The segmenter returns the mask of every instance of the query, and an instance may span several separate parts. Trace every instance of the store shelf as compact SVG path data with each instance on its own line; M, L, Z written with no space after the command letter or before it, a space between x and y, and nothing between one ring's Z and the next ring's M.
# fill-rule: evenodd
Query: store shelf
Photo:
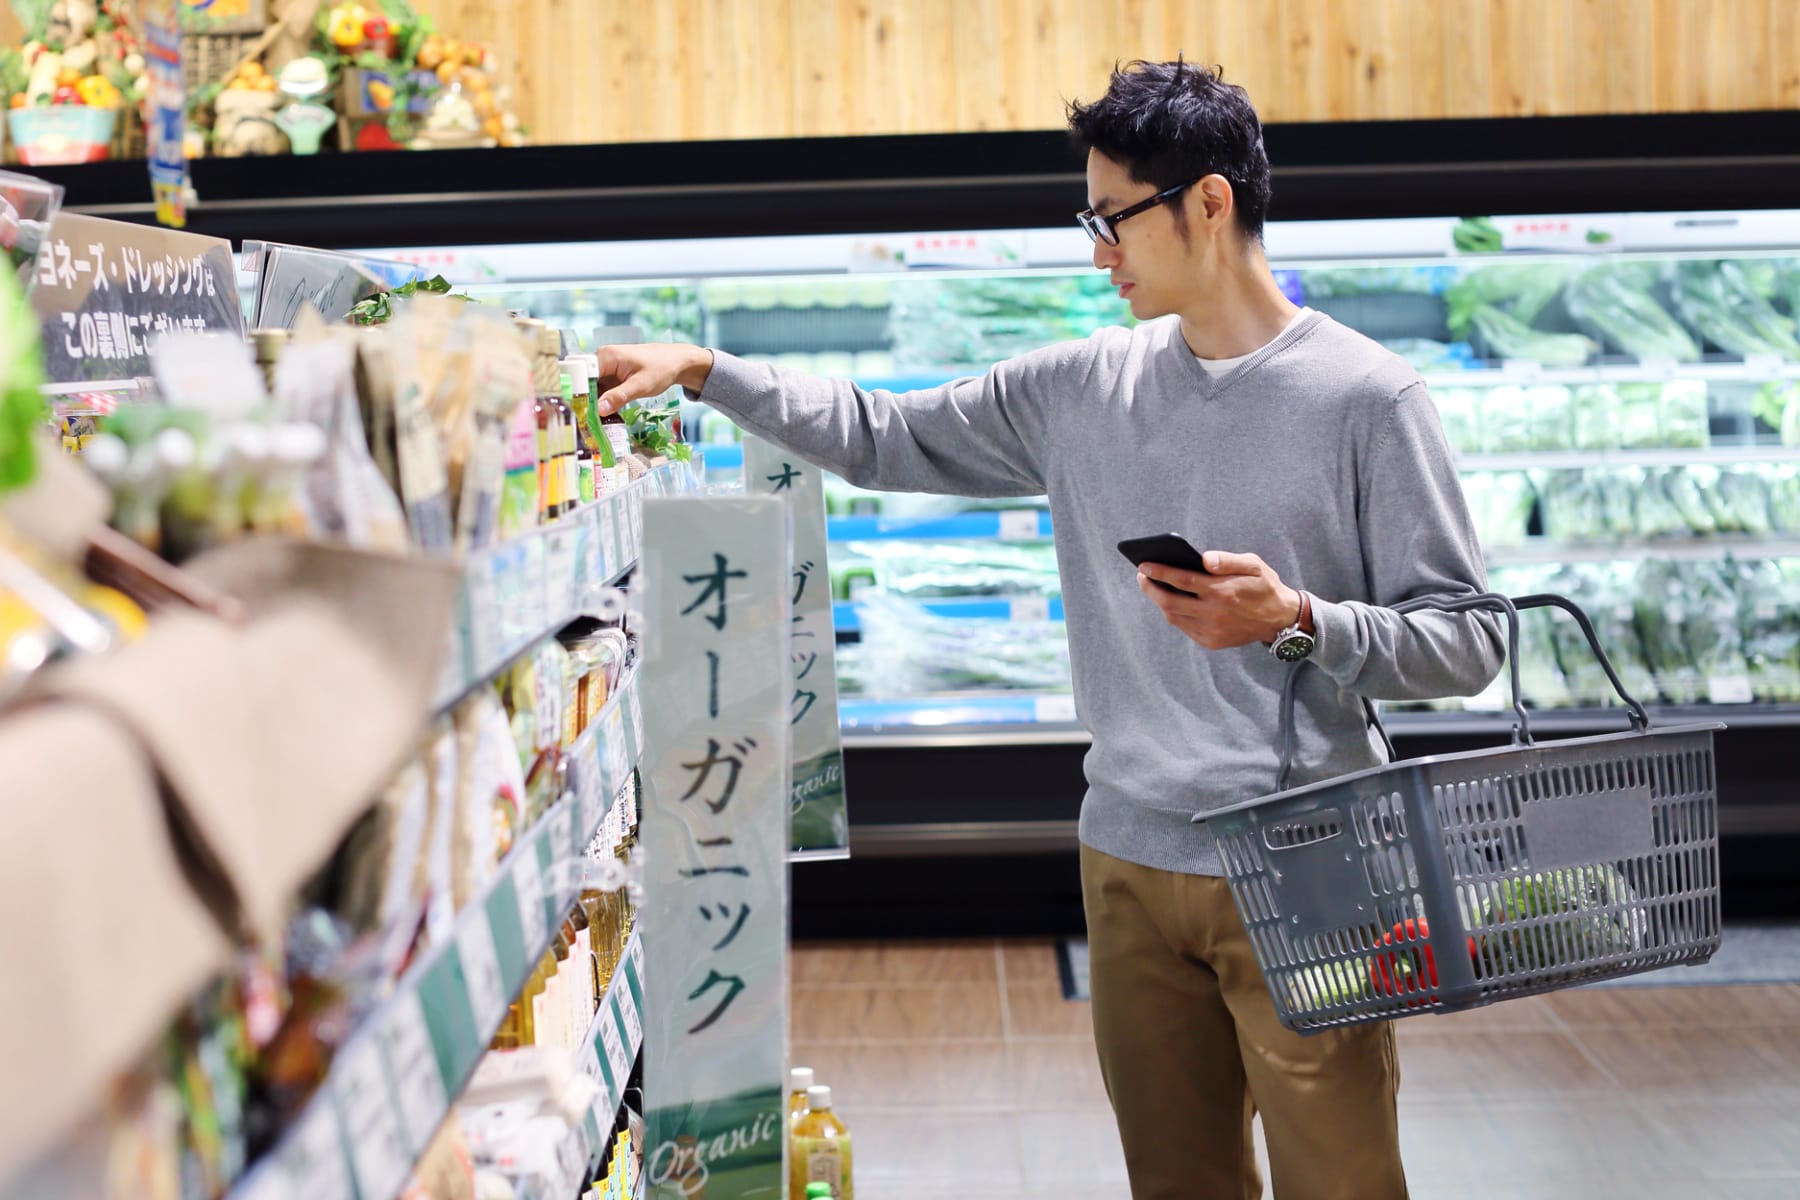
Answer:
M972 368L959 373L924 373L886 377L859 378L853 382L865 390L879 390L896 393L923 390L938 387L958 379L983 374L981 369Z
M644 996L644 955L641 930L634 930L600 1007L577 1052L576 1069L598 1084L598 1094L584 1128L589 1161L601 1155L625 1097L625 1089L643 1042L642 1019Z
M1428 387L1488 387L1506 385L1581 385L1671 381L1678 379L1751 383L1800 378L1800 364L1761 359L1749 361L1683 363L1651 362L1549 369L1528 361L1497 366L1424 374Z
M892 540L973 540L1040 541L1052 538L1052 522L1048 510L1016 509L1001 511L967 512L943 516L910 518L877 516L835 517L828 518L828 536L831 541Z
M453 932L409 968L390 997L356 1031L334 1057L329 1073L297 1122L230 1194L236 1200L382 1200L397 1195L416 1161L466 1085L535 963L551 945L564 913L579 891L581 859L628 778L641 750L641 705L635 673L571 748L570 792L521 839L498 868L485 892L457 913Z
M1800 536L1755 537L1716 535L1683 539L1629 540L1612 543L1572 544L1531 537L1521 544L1487 547L1484 552L1488 566L1554 565L1644 560L1692 561L1717 561L1728 557L1741 560L1800 556Z
M1460 455L1456 465L1462 472L1637 467L1682 467L1698 465L1728 466L1793 464L1800 463L1800 447L1769 446L1718 446L1705 448L1528 452Z
M744 456L742 444L703 444L695 447L695 452L706 470L736 471L742 469Z
M1074 726L1077 720L1073 698L1070 694L998 693L948 694L916 699L883 700L852 697L840 697L840 726L846 731L894 729L930 730L946 727L1052 724Z
M576 617L595 611L600 593L613 586L636 566L642 539L642 502L649 497L693 491L696 480L686 464L674 463L656 469L624 490L584 506L555 522L469 555L466 561L453 643L435 698L439 711L449 708L491 680L528 649L556 633Z
M931 614L946 618L1022 622L1063 621L1064 613L1062 599L1031 596L1004 597L972 596L919 601L921 607ZM855 632L861 630L857 602L836 602L833 607L834 627L839 632Z

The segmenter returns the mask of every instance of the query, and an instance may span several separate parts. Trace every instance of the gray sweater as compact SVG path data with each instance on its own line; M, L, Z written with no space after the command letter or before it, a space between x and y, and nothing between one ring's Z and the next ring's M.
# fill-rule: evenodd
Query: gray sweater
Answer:
M865 488L989 497L1048 495L1062 582L1078 716L1093 735L1079 832L1083 843L1113 856L1169 871L1223 874L1214 837L1190 816L1275 790L1279 702L1285 669L1260 645L1211 653L1172 627L1138 589L1135 570L1115 549L1121 539L1173 531L1203 550L1256 553L1289 585L1312 593L1318 646L1299 676L1295 786L1378 764L1383 750L1367 726L1359 698L1424 699L1476 693L1499 671L1503 643L1488 616L1398 615L1381 607L1422 595L1460 596L1486 587L1482 557L1436 410L1422 381L1402 359L1321 314L1307 313L1268 346L1216 380L1203 371L1171 316L1129 329L1113 327L998 364L984 375L905 395L865 389L718 355L701 398L750 430Z

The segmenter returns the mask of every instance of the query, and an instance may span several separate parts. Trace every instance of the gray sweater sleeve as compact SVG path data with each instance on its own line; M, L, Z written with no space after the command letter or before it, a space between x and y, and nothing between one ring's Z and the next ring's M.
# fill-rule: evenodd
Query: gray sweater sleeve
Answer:
M1422 382L1402 391L1358 476L1358 516L1370 603L1315 598L1314 619L1318 639L1312 660L1345 690L1375 699L1418 700L1477 694L1496 676L1504 659L1500 620L1495 614L1395 613L1385 606L1422 596L1453 598L1486 590L1486 577L1480 548L1436 410Z
M1054 347L1000 363L981 376L960 379L935 388L899 394L741 360L719 352L699 400L726 413L743 427L864 488L983 497L1031 496L1045 492L1046 400L1056 373L1082 344Z

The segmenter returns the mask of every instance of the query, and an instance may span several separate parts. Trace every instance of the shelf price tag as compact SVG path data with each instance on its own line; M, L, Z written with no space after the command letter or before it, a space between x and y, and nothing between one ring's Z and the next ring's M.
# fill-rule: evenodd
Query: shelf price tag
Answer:
M998 513L999 525L999 539L1006 541L1038 540L1039 536L1039 513L1035 510L1005 510Z
M295 1194L308 1200L357 1200L345 1155L336 1110L328 1103L315 1101L289 1137L282 1159Z
M1647 378L1663 381L1673 379L1679 374L1680 366L1676 359L1666 356L1651 356L1640 359L1640 367Z
M1038 596L1020 596L1012 599L1010 603L1010 617L1012 621L1039 623L1048 621L1050 617L1050 603L1048 597Z
M1534 360L1518 359L1505 359L1501 365L1502 374L1510 381L1525 382L1533 382L1541 379L1544 372L1543 364Z
M622 970L613 991L619 1014L623 1022L626 1048L633 1051L642 1045L643 1035L640 1018L632 992Z
M437 1064L421 1001L416 991L408 989L398 996L378 1034L398 1096L400 1116L408 1138L408 1146L415 1156L423 1151L441 1122L448 1105L444 1083Z
M573 613L579 607L576 585L576 559L577 537L575 528L559 526L550 530L545 537L545 603L547 616L551 620Z
M1783 374L1784 361L1779 354L1752 354L1745 357L1746 372L1752 379L1765 380L1778 378Z
M467 640L473 674L478 676L498 660L506 635L502 625L502 614L499 601L498 583L502 555L496 547L472 559L465 577Z
M601 1035L606 1055L617 1090L622 1094L629 1076L631 1062L626 1053L617 1021L616 1010L609 1008L601 1019Z
M477 904L457 929L456 941L468 995L477 1030L484 1033L498 1027L507 1001L491 927L484 907Z
M634 746L637 752L637 756L641 756L644 743L644 726L643 707L638 692L636 675L634 675L627 689L627 694L631 707L630 711L634 740Z
M528 949L539 945L545 940L546 922L544 884L540 871L536 842L525 844L512 870L512 874L523 936Z
M605 743L612 787L615 790L625 785L629 777L631 765L626 737L623 706L622 702L609 707L606 714Z
M395 1195L405 1181L412 1164L377 1051L371 1042L355 1042L333 1064L331 1075L346 1127L356 1132L349 1144L360 1196L386 1197Z
M1078 719L1073 695L1050 695L1037 697L1033 699L1034 720L1044 723L1072 723Z
M601 532L599 546L603 559L602 580L609 580L618 574L623 565L619 535L617 510L621 501L614 493L600 507L599 519Z
M1741 674L1708 676L1707 689L1709 702L1713 704L1745 704L1753 702L1754 696L1749 676Z
M634 935L631 940L628 951L629 955L637 970L639 979L642 980L644 976L644 950L641 936Z

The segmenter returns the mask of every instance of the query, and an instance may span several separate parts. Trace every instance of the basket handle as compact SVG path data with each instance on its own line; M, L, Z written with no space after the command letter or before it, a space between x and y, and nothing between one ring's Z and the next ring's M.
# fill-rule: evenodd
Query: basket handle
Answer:
M1519 662L1519 610L1549 607L1561 608L1576 620L1597 660L1628 711L1627 716L1635 732L1644 732L1651 724L1643 704L1628 693L1603 648L1585 611L1568 598L1547 592L1512 599L1497 593L1481 593L1449 600L1424 596L1392 606L1394 611L1403 614L1425 610L1452 612L1488 610L1503 612L1508 622L1507 655L1512 706L1517 718L1511 735L1514 745L1534 745L1529 718L1521 693ZM1279 768L1276 791L1287 791L1295 750L1295 686L1298 669L1305 664L1304 660L1291 666L1284 681L1280 710L1281 735ZM1363 704L1368 720L1381 739L1391 762L1397 755L1374 704L1364 696Z

